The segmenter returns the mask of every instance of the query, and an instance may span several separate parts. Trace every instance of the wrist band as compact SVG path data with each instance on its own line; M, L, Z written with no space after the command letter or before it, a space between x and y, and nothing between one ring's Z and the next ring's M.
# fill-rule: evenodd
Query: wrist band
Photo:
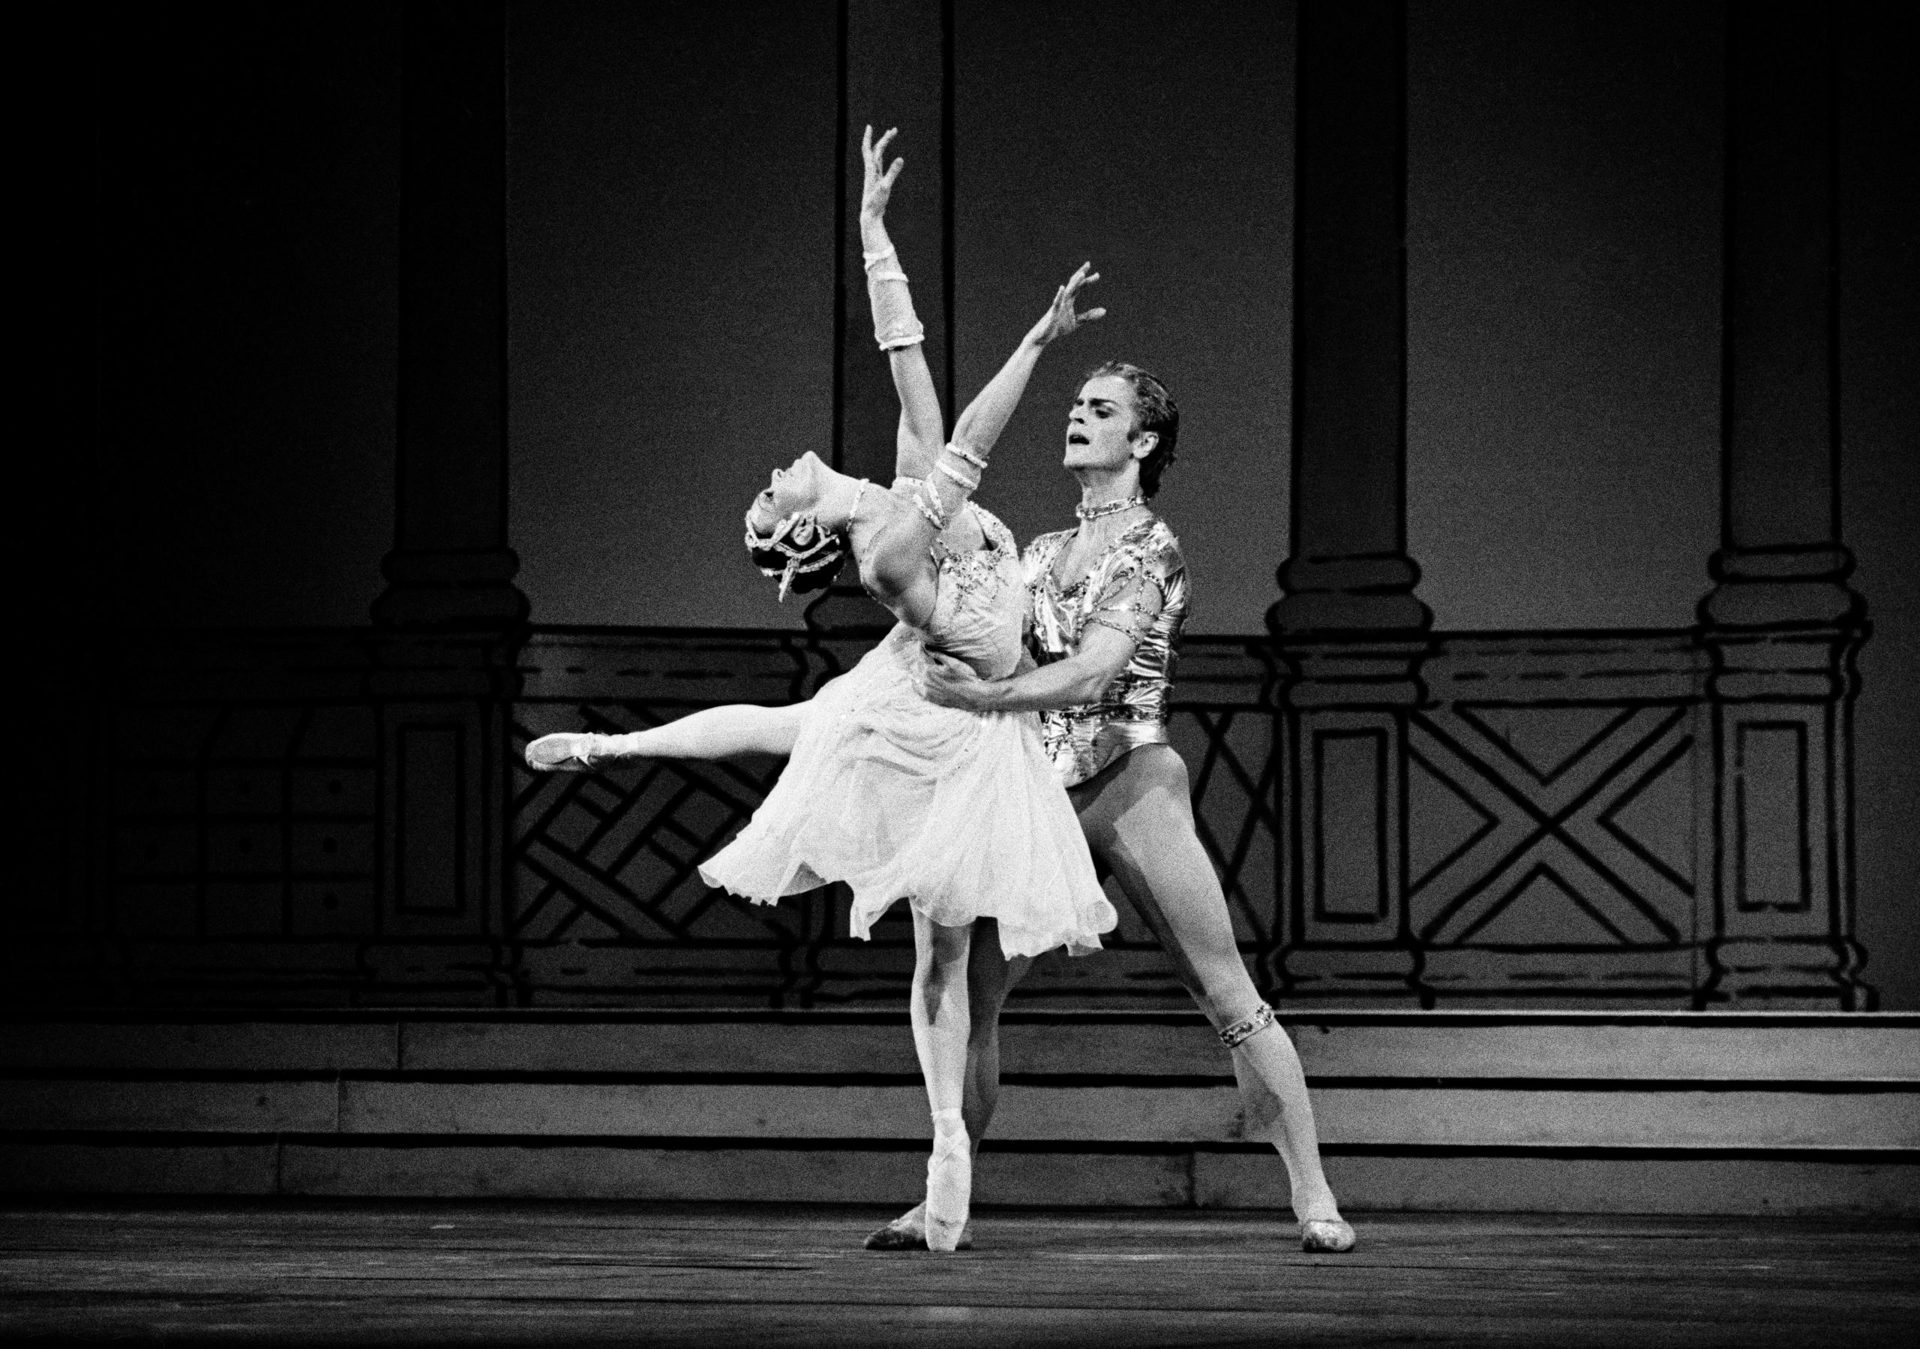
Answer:
M945 460L939 460L936 464L936 470L953 480L970 493L978 489L979 481L977 477L970 478L962 471Z
M924 326L910 313L903 319L898 319L885 330L876 329L875 337L880 350L884 352L922 343L924 339Z

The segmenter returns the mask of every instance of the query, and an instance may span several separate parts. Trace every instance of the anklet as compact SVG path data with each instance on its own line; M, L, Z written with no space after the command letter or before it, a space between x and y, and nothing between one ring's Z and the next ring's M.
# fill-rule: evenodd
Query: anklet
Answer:
M1221 1041L1229 1050L1234 1049L1251 1036L1275 1024L1275 1013L1269 1005L1262 1003L1251 1015L1217 1032Z

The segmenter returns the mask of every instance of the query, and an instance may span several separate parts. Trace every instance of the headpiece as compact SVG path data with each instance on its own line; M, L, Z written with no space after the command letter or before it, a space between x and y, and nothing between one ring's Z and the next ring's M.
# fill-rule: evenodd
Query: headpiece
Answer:
M779 599L783 603L798 578L823 571L831 575L843 562L847 545L846 536L821 529L813 511L796 511L780 521L765 535L758 533L753 526L750 513L746 522L745 545L762 575L780 580ZM785 560L772 566L764 559L766 554L775 554Z

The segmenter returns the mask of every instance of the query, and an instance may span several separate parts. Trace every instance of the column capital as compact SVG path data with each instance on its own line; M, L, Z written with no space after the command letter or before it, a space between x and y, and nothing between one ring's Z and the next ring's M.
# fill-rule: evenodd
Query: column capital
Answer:
M1834 541L1760 548L1723 547L1709 558L1709 573L1716 583L1699 604L1699 620L1712 628L1766 628L1780 626L1854 626L1864 621L1865 600L1847 584L1856 564L1850 550Z
M1283 564L1276 575L1285 593L1268 611L1268 629L1279 637L1353 636L1372 631L1391 638L1412 631L1424 632L1432 626L1432 611L1413 593L1421 574L1418 565L1407 556L1315 558L1296 555Z

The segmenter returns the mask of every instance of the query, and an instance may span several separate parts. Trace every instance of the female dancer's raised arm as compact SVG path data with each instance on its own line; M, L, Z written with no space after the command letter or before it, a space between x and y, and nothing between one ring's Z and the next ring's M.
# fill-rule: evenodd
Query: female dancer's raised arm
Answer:
M877 344L887 354L901 411L896 440L895 476L923 478L929 473L944 440L944 423L936 389L924 355L924 327L915 313L906 277L885 226L884 217L894 183L905 165L902 157L885 166L885 154L898 129L890 129L875 142L870 125L863 130L862 151L864 178L859 223L868 290Z
M1083 263L1066 284L1057 289L1053 302L1003 366L961 414L954 428L953 441L983 456L991 451L1022 397L1030 377L1044 348L1057 338L1073 333L1081 323L1100 320L1107 312L1101 307L1082 313L1076 312L1078 290L1099 280L1099 273L1090 273L1090 263Z

